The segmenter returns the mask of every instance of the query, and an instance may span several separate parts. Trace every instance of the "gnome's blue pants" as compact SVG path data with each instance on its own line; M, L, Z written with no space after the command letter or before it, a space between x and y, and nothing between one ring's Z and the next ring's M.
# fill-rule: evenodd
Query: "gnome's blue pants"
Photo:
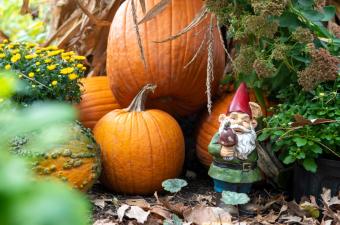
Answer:
M220 193L224 191L228 191L240 193L246 193L246 194L250 193L251 187L252 187L252 183L232 183L221 181L222 180L213 179L214 183L214 188L215 192Z

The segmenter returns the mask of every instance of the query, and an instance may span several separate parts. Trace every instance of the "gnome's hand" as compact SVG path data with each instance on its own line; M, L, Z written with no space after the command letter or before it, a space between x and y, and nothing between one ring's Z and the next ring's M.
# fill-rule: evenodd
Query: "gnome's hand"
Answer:
M230 147L222 146L220 153L220 154L223 158L226 157L233 157L234 155L234 147Z

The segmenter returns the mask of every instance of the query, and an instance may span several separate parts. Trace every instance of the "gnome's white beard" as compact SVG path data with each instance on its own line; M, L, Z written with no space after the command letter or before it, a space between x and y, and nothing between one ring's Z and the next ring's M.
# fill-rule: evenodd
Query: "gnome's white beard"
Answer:
M242 160L246 160L249 154L251 154L256 147L256 140L257 136L255 130L252 125L251 123L250 125L250 129L248 129L244 127L237 124L234 124L230 125L230 128L234 130L236 128L241 129L243 133L239 132L235 132L238 138L238 142L235 147L236 150L235 155L238 158ZM229 123L230 124L229 120L228 119L224 119L221 123L219 128L219 132L220 134L223 130L225 125Z
M238 142L236 146L235 145L236 151L236 155L239 159L246 160L249 154L251 154L256 147L256 133L252 126L249 132L240 133L236 133L236 134L238 138Z

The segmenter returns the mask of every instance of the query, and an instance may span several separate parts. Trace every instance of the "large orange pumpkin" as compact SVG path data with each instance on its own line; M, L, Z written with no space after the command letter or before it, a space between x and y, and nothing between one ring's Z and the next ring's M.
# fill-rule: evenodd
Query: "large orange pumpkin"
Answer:
M174 40L162 43L155 43L179 32L190 23L203 6L203 0L174 0L160 13L154 18L144 23L139 25L142 44L144 48L147 67L144 66L137 41L137 37L132 15L131 0L127 0L120 7L113 20L108 40L107 57L107 72L113 93L117 100L123 107L127 107L139 90L147 83L153 83L157 84L157 90L149 97L148 107L162 109L173 115L187 115L196 111L206 103L207 99L206 93L207 61L207 38L205 38L210 22L210 16L208 16L197 26L187 33ZM214 43L214 70L213 93L216 88L223 73L225 62L225 55L217 29L214 29L213 39ZM146 11L150 10L160 0L146 0ZM140 4L135 0L138 19L142 19L144 15ZM194 61L189 66L185 67L195 55L204 40L204 44Z
M219 99L213 106L211 114L205 113L202 118L198 127L197 133L196 144L196 154L199 160L203 165L207 167L211 164L212 160L212 156L208 152L208 146L213 136L217 131L219 127L219 123L218 119L220 114L226 113L229 106L232 100L234 93L229 93ZM256 98L254 92L250 90L250 100L256 102ZM265 116L267 114L267 110L262 107L262 112ZM268 104L267 100L266 102L267 106Z
M105 115L97 124L94 129L94 135L102 150L102 181L107 188L120 193L131 194L149 194L161 189L161 184L164 180L178 176L182 169L184 158L184 138L181 130L177 122L168 114L159 110L144 110L144 104L147 93L155 87L151 85L146 85L136 97L128 108L115 110Z
M101 118L107 113L111 111L120 107L113 95L111 91L109 85L107 76L99 76L97 77L93 77L82 79L81 82L83 85L83 89L82 100L77 107L79 110L79 119L85 127L92 129L100 118Z

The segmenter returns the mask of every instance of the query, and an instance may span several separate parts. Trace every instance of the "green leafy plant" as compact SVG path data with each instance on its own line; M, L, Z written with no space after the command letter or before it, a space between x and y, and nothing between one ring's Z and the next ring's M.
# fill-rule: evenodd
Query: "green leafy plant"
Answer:
M228 191L224 191L222 193L222 197L221 199L225 204L230 205L242 205L247 203L251 200L250 199L247 194L243 193L232 192Z
M288 84L293 84L297 86L304 84L299 81L300 75L309 65L311 61L310 47L323 48L334 56L340 47L340 40L327 30L323 23L334 18L335 12L335 6L328 6L322 7L318 5L317 1L309 0L293 0L289 1L275 0L240 0L236 1L220 0L207 0L206 3L208 10L216 15L220 23L228 27L227 38L234 40L237 51L236 55L233 61L233 74L237 82L245 81L247 85L255 90L257 96L261 96L265 93L275 95ZM319 80L316 84L321 83L328 80ZM259 101L263 98L258 97ZM263 101L261 105L265 105Z
M312 172L316 172L317 168L316 159L321 156L340 159L340 111L339 107L340 101L340 97L338 90L340 87L340 74L335 82L330 82L319 86L311 92L302 92L292 85L281 91L280 97L287 102L278 105L275 109L273 116L265 119L266 128L264 128L258 138L261 142L268 138L272 144L273 150L279 154L279 158L286 164L290 164L297 161L302 163L305 169Z
M11 43L6 40L0 45L0 69L12 70L18 73L18 78L28 84L23 91L15 95L12 99L18 102L29 104L37 100L54 100L71 102L72 103L80 101L81 91L80 92L79 78L83 77L86 69L81 62L85 59L85 57L76 55L72 52L67 52L54 46L43 48L31 43L21 42L17 42Z
M180 191L181 191L182 188L188 185L187 181L186 181L182 179L169 179L162 182L162 186L164 189L165 190L170 192L171 193L176 193Z
M29 167L29 162L10 154L10 140L15 136L39 130L49 136L53 136L61 131L60 124L74 120L75 114L74 109L70 106L63 104L51 103L41 104L38 109L36 107L21 109L14 105L9 99L10 95L15 92L19 83L11 73L7 76L3 75L0 78L0 167L0 224L5 225L19 225L23 224L30 225L85 225L90 224L90 218L89 214L90 210L89 202L79 193L70 189L67 185L60 182L50 180L36 179ZM43 152L45 147L38 143L35 143L36 151ZM49 144L55 143L52 137L47 139L53 141Z

